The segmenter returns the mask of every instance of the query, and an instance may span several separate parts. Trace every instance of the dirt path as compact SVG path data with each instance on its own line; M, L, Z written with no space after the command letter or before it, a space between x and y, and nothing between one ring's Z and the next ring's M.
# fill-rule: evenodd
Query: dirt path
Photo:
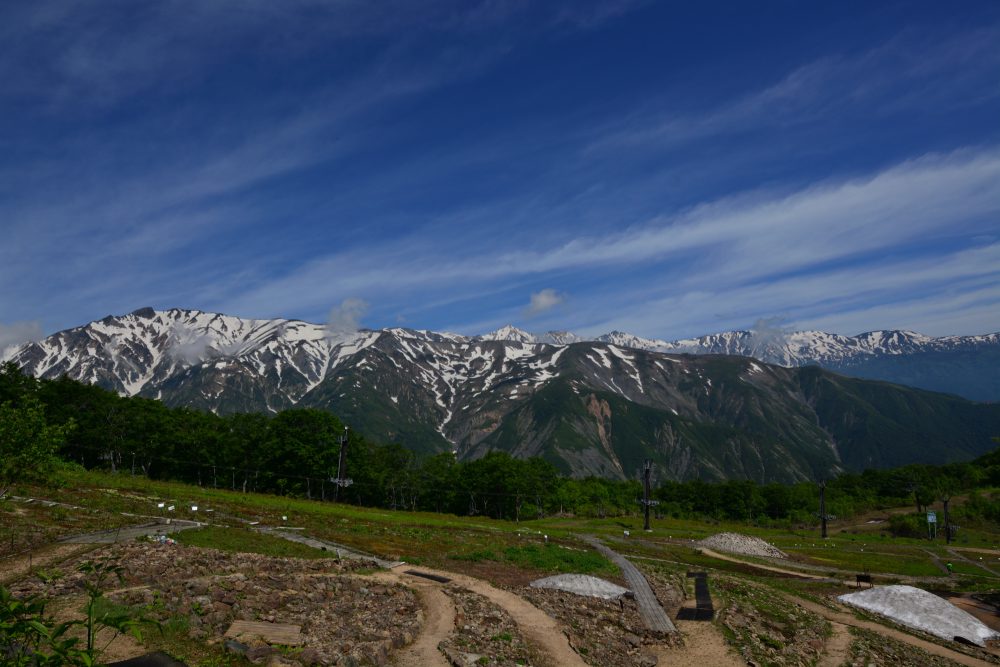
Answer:
M852 637L847 626L841 623L831 621L832 630L832 634L825 644L825 651L817 664L817 667L841 667L848 661Z
M443 654L437 646L454 631L456 611L453 601L441 590L440 584L410 575L405 575L398 570L378 572L371 577L388 583L402 584L414 590L420 600L423 616L420 633L411 644L400 650L394 657L393 664L397 667L451 667Z
M51 544L27 554L4 560L0 563L0 582L7 583L24 577L31 569L48 568L91 548L78 544Z
M675 625L684 637L684 645L675 647L658 646L653 648L653 653L660 660L658 664L681 667L745 667L746 662L738 657L726 642L719 629L713 622L676 620ZM696 601L693 597L684 602L683 608L695 609Z
M567 637L555 619L516 594L496 588L487 582L464 575L421 567L418 571L450 579L453 583L488 599L509 613L527 640L537 649L548 656L549 664L561 667L588 667L581 657L570 647ZM429 580L404 574L402 567L396 567L392 571L376 573L373 577L395 576L407 585L417 589L415 581L426 582L432 586L437 586ZM414 664L448 664L427 662ZM454 617L454 608L452 607L452 620Z
M699 550L702 554L710 557L751 567L758 569L797 577L801 578L827 581L830 578L823 576L810 574L800 571L761 564L747 561L702 547Z
M995 667L995 663L970 656L884 625L877 623L858 619L850 614L834 611L817 603L788 594L783 594L787 599L809 611L822 616L832 623L847 626L863 628L919 648L931 654L946 658L963 665L967 665L971 667Z

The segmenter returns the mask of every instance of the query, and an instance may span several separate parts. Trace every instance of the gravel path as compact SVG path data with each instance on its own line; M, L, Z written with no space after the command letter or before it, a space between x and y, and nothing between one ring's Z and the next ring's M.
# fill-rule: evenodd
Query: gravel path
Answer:
M620 569L630 589L634 592L641 616L648 629L659 632L668 633L673 633L677 631L650 587L646 579L636 567L624 557L610 549L596 538L588 535L580 537L603 555L614 562Z
M297 533L273 528L259 527L254 530L291 541L334 553L339 558L374 561L380 567L384 569L391 569L403 563L399 561L389 561L381 559L373 555L354 550L341 544L310 537Z
M182 520L174 520L169 524L156 521L138 525L62 538L60 542L70 544L105 544L132 541L139 537L173 533L192 528L202 527L204 524L198 522Z

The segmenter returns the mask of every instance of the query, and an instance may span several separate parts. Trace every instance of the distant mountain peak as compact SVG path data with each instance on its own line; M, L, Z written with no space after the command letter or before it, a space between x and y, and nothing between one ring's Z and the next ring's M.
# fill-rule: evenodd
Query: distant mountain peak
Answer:
M511 324L508 324L494 331L477 337L482 340L499 341L506 341L526 343L532 343L536 342L536 336L530 333L516 327Z

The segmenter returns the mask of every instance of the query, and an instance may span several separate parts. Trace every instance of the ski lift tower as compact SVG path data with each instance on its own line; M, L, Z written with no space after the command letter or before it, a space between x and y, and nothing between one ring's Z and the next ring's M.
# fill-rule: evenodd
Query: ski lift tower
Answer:
M330 478L330 481L335 484L334 495L334 502L339 501L339 489L342 487L347 487L353 484L353 480L345 477L346 457L348 438L348 427L344 426L344 434L339 437L340 449L339 456L338 473L336 478Z
M644 497L640 502L644 507L644 531L651 532L650 519L650 507L658 505L660 501L650 500L650 485L652 462L650 459L646 459L644 465Z
M821 521L821 536L824 540L828 537L827 526L827 522L836 518L835 516L826 513L825 496L826 482L822 480L819 484L819 498L820 504L819 511L816 515Z

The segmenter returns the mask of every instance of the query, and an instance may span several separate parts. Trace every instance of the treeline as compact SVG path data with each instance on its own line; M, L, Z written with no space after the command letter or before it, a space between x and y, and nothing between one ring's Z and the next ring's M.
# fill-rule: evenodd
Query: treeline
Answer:
M460 462L449 452L419 459L402 445L376 443L349 429L331 413L310 409L291 409L272 416L260 414L217 415L184 408L169 408L155 400L127 397L66 378L40 381L21 373L14 364L0 367L0 492L13 481L44 474L49 463L59 459L92 468L249 492L265 492L383 507L518 519L563 513L588 516L619 516L640 513L642 491L640 482L566 478L543 459L516 460L504 452L492 452L480 459ZM678 518L702 518L759 523L815 523L819 492L815 483L761 485L750 481L709 482L693 480L683 482L663 481L654 489L657 515ZM920 466L842 475L827 482L827 512L844 518L872 508L912 503L918 511L943 495L1000 485L1000 454L993 453L976 462L941 466ZM346 432L346 486L336 485L341 442ZM989 498L979 497L985 515L992 511Z

